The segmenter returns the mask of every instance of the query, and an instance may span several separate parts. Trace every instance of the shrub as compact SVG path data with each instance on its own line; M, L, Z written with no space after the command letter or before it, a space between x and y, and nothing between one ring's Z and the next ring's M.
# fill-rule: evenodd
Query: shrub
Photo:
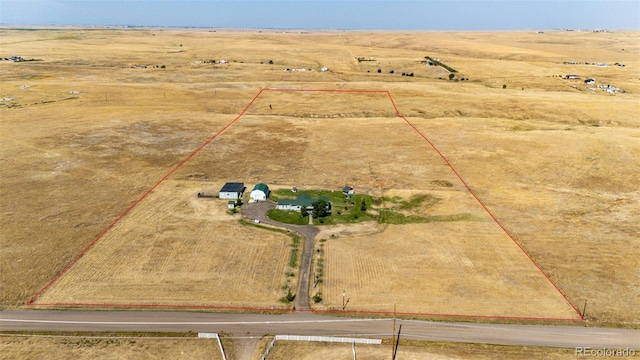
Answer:
M319 292L315 294L312 299L313 299L314 303L320 303L322 300L322 296L320 292Z
M503 84L502 88L505 89L507 88L507 85L505 84Z
M289 303L295 300L295 294L292 294L290 286L289 288L288 286L287 293L284 297L279 300L284 303Z
M455 77L455 76L456 75L452 73L448 75L450 81L451 80Z
M380 73L383 71L380 69L378 69L377 72Z

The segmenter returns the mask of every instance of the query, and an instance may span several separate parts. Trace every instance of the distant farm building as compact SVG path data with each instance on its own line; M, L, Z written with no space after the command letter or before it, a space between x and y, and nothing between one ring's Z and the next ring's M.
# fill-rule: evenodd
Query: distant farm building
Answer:
M263 183L259 183L254 186L254 187L250 194L250 202L263 201L265 201L268 197L270 192L268 186Z
M280 210L299 211L304 208L308 211L313 211L313 203L319 200L324 200L326 204L325 208L329 213L331 209L331 203L327 197L322 196L317 199L312 199L310 195L306 194L301 194L295 199L285 199L279 200L276 209Z
M595 84L596 80L595 82L595 79L591 78L587 79L583 82L586 84Z
M241 198L245 190L244 183L240 182L226 182L219 192L219 199L237 199Z
M237 204L236 205L236 201L232 200L228 201L228 209L235 209Z
M580 76L579 75L571 74L569 75L567 75L563 78L566 79L580 79Z
M346 186L342 189L342 193L349 198L351 198L352 195L354 195L355 191L353 187L351 186Z

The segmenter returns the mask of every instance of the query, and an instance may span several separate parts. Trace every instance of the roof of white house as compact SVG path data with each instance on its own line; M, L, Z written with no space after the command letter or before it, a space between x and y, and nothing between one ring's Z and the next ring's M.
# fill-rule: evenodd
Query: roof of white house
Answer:
M321 196L316 199L311 198L311 196L307 194L301 194L295 199L282 199L278 201L278 205L287 205L305 207L309 207L315 202L319 200L324 200L328 204L330 203L329 199L325 196Z

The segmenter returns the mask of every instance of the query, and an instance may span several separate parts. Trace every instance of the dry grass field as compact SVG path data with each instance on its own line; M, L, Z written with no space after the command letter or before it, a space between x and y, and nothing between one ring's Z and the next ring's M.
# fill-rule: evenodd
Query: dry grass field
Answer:
M297 282L287 284L287 271L296 271L288 266L291 238L283 234L240 226L237 222L239 215L228 215L226 201L197 198L196 193L203 189L219 189L222 184L187 181L166 181L115 226L52 287L37 299L36 303L126 304L194 305L244 307L283 307L279 299L287 293L280 288L286 284L296 289Z
M425 359L436 360L477 359L530 359L534 358L555 359L575 359L575 349L566 349L535 347L484 345L457 343L413 342L403 343L401 340L397 353L397 360L421 360ZM272 360L296 359L301 360L322 359L333 360L353 358L353 349L351 344L301 342L289 341L277 341L266 359ZM380 345L368 345L356 344L356 354L358 359L375 360L390 359L392 352L390 343Z
M146 359L150 358L195 359L223 359L216 341L194 338L155 338L151 337L115 338L82 336L28 337L6 335L0 337L0 348L5 359L66 359L70 356L79 359ZM445 360L464 359L529 359L534 358L557 359L575 359L575 350L543 347L508 346L455 343L408 341L401 341L396 358L405 360L420 359ZM297 359L345 359L354 357L351 344L278 341L268 355L266 360ZM266 343L263 338L251 354L236 353L237 339L223 339L223 345L227 359L236 360L247 358L258 360L263 353ZM388 359L391 355L391 345L385 342L381 345L356 345L357 359Z
M393 312L395 306L398 312L437 314L500 316L545 318L576 318L576 314L557 291L532 265L506 235L498 236L494 224L487 222L444 222L438 223L403 225L391 225L384 232L371 236L354 236L327 240L324 253L324 281L319 288L323 295L323 308L340 309L343 303L342 292L345 291L348 301L347 310Z
M189 154L235 118L262 88L389 90L400 112L441 150L483 202L577 307L588 299L587 315L592 321L638 326L640 311L635 304L640 295L640 211L639 34L573 32L517 33L375 33L359 32L279 33L267 31L127 30L2 30L0 40L1 56L17 55L40 62L0 62L1 196L0 296L3 307L20 306L60 271L135 200ZM331 273L340 252L348 250L378 262L353 270L353 277L377 269L380 274L394 274L395 259L371 241L397 246L398 253L414 251L413 241L392 242L394 236L421 239L432 246L414 255L424 268L401 266L423 284L430 281L420 273L440 279L430 307L447 298L452 312L483 311L490 314L564 314L567 309L537 271L473 200L433 150L396 113L385 93L294 93L265 91L242 118L174 174L119 223L38 301L138 302L276 306L284 284L290 238L275 233L242 227L215 205L194 202L193 195L209 183L213 189L228 180L314 188L340 188L346 184L376 196L428 193L440 197L440 202L424 214L469 214L465 221L391 226L372 236L339 234L325 243L327 307L342 299L330 294L353 280ZM226 295L198 285L214 283L218 290L233 280L238 268L245 268L240 281L257 280L248 293L231 287ZM626 90L614 95L557 75L575 74ZM459 71L451 81L445 68L423 65L424 56L435 58ZM505 313L482 306L504 295ZM542 308L525 309L528 297L543 297ZM354 284L353 288L373 285L368 301L378 301L375 292L389 285ZM475 302L459 302L467 295L483 296ZM207 59L228 59L228 64L207 64ZM316 71L287 72L283 69L303 67ZM254 266L243 264L251 252ZM193 261L200 253L217 254ZM356 57L376 59L358 63ZM412 295L417 305L423 294ZM487 288L496 298L485 298ZM441 180L454 185L443 189ZM583 63L608 63L606 67Z
M215 340L206 340L195 338L151 338L147 337L121 338L70 336L62 336L48 337L44 336L28 337L6 335L0 337L0 347L3 359L67 359L71 358L80 359L148 359L152 358L159 359L223 359L219 347Z

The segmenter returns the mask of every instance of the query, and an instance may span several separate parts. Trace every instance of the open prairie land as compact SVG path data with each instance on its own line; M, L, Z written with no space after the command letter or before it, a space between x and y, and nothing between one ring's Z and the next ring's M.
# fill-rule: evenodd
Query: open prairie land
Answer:
M30 337L5 335L0 338L0 345L5 359L41 358L66 359L71 355L78 359L93 359L97 358L126 359L169 358L176 359L223 359L217 341L192 337L177 338L82 336L34 336ZM528 359L532 358L559 359L575 359L575 350L543 347L507 346L455 343L426 342L401 340L397 354L398 359L422 359L447 360L472 358L477 359ZM319 343L292 341L277 341L266 360L297 359L343 359L353 357L352 344ZM243 340L221 337L226 359L246 359L259 360L267 345L268 337L256 341L258 346L245 353L240 353L237 348ZM388 359L391 354L391 344L384 341L383 345L356 345L356 356L361 359Z
M59 280L38 299L36 303L100 304L123 305L130 304L247 307L281 307L280 298L284 296L283 286L297 287L285 273L297 271L288 267L291 238L281 233L238 226L237 217L227 214L227 202L197 198L195 194L200 190L213 187L217 190L223 184L198 183L192 184L188 181L166 181L111 230Z
M635 305L640 295L640 156L640 34L627 32L465 33L427 32L415 33L228 31L169 30L1 29L0 57L17 56L40 61L0 62L1 192L0 296L3 307L20 306L53 278L127 208L179 163L238 116L262 88L366 90L389 90L400 113L442 152L485 205L576 307L588 300L587 315L592 321L638 326L640 311ZM343 300L337 294L349 279L334 270L357 264L339 260L348 251L385 264L375 292L391 285L403 273L382 243L419 257L410 274L423 284L432 281L419 275L433 276L444 286L411 296L416 304L432 290L436 300L449 299L450 312L476 309L475 297L488 301L486 289L498 289L516 309L530 296L549 300L547 317L563 316L568 307L537 270L480 207L425 140L397 114L386 93L297 93L265 91L246 110L246 114L160 185L101 239L80 261L38 300L107 302L152 301L166 303L277 305L285 279L290 237L240 226L220 206L196 201L193 194L209 184L214 191L224 180L330 189L353 183L358 191L378 196L429 194L441 199L435 206L419 210L425 215L465 215L464 221L389 226L369 236L341 232L324 243L326 302L319 307L332 307ZM248 293L232 290L215 295L226 282L257 281ZM425 55L458 71L425 64ZM610 95L597 85L611 85L625 91ZM247 253L255 254L255 266L243 264ZM216 287L199 293L199 281ZM420 238L430 251L417 252ZM580 80L560 78L566 74L579 74ZM585 78L596 78L596 85L585 85ZM355 267L351 279L363 275ZM364 262L362 272L373 269Z
M416 360L425 359L437 360L474 359L529 359L534 358L557 359L575 359L575 351L571 349L566 349L535 347L505 346L424 342L410 341L401 341L396 355L398 359ZM344 359L353 357L353 348L351 344L299 342L295 341L277 341L265 360L298 359L302 360L311 359ZM357 358L370 360L387 359L392 356L391 342L380 345L371 345L355 344L355 350Z
M67 359L71 357L78 359L140 359L159 358L164 359L168 358L175 359L223 359L218 345L215 340L205 340L194 337L170 338L136 337L116 337L66 336L32 336L32 337L4 335L0 339L0 349L2 350L4 359Z

